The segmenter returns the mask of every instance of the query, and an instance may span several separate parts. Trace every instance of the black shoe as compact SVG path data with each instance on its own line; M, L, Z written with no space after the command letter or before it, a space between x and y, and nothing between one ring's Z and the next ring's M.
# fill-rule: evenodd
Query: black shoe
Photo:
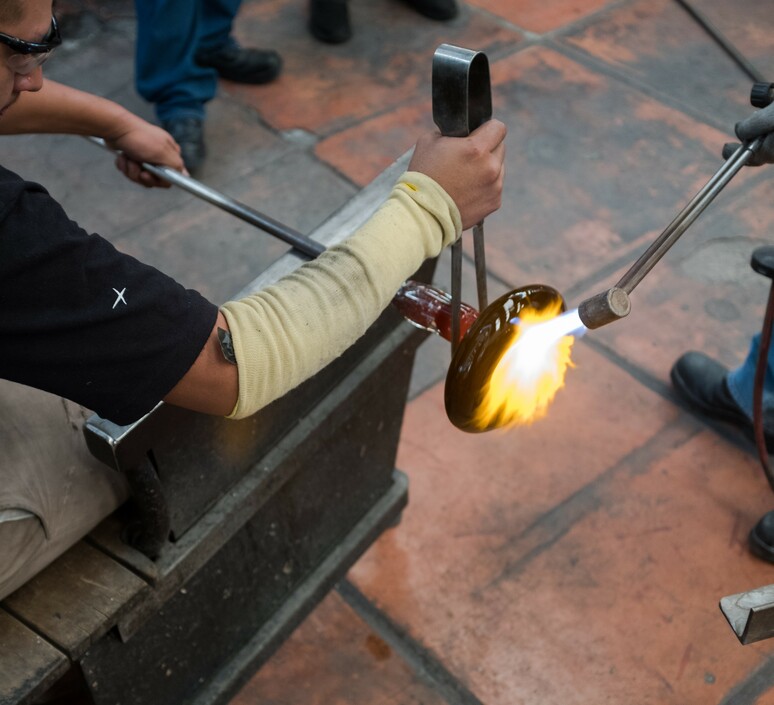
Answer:
M222 47L214 50L199 50L196 55L196 61L199 65L214 68L221 78L239 83L254 84L263 84L272 81L280 74L282 66L282 59L276 51L250 48L244 48L233 42L229 43Z
M347 42L352 36L347 0L310 0L310 13L309 28L312 35L320 41L332 44Z
M203 120L195 118L178 118L162 121L162 126L175 140L181 148L181 155L187 170L193 175L201 167L206 155L206 150L204 142Z
M769 562L774 563L774 511L770 511L762 517L750 532L748 539L749 547L752 554Z
M459 9L456 0L404 0L407 4L426 17L431 19L444 21L453 19L458 15Z
M753 423L730 395L726 382L728 371L724 366L702 353L689 351L679 358L672 368L670 376L674 387L680 397L692 407L706 416L728 422L742 429L748 437L754 441ZM764 435L769 453L774 452L774 410L764 410Z

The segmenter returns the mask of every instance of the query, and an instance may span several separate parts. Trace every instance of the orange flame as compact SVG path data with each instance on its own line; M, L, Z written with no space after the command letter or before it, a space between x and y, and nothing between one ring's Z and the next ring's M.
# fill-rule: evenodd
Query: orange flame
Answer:
M557 301L555 305L539 310L526 308L521 311L518 324L513 326L513 336L495 367L485 388L481 402L477 409L475 422L483 428L495 422L504 427L529 424L545 415L548 407L555 395L564 385L564 380L567 369L572 366L571 353L574 337L569 333L584 329L576 310L560 316L561 302Z

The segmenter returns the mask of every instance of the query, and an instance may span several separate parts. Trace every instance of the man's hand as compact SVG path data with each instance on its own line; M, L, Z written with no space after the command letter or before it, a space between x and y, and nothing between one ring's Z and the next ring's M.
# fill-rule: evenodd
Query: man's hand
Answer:
M463 230L470 228L500 207L503 188L506 126L498 120L490 120L465 138L443 137L438 133L426 135L418 141L408 169L424 173L438 183L455 202L460 212Z
M71 134L100 137L113 149L123 151L125 155L117 159L117 167L130 179L144 186L156 186L169 187L167 183L142 170L139 163L167 166L185 173L179 147L168 133L138 117L114 102L46 79L38 90L22 92L0 121L0 134Z
M767 163L774 163L774 103L756 112L735 126L735 131L740 140L747 142L761 136L766 136L761 145L747 163L747 166L760 166ZM723 149L723 157L727 160L740 145L736 143L727 143Z
M187 174L180 153L180 147L166 131L138 118L132 127L118 136L106 141L110 147L123 152L116 158L116 166L129 179L145 187L159 187L168 188L170 184L142 169L141 164L143 162L155 165L166 166Z

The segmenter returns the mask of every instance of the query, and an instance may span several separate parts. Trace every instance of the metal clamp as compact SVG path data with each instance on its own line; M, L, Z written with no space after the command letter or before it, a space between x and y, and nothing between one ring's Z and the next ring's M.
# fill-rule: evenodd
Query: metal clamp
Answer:
M488 59L484 53L442 43L434 53L432 80L433 119L443 136L465 137L492 117L491 85ZM458 343L460 338L461 277L462 265L462 243L460 238L451 248L452 265L451 280L451 314L452 352ZM474 256L479 310L483 310L488 304L483 220L473 228Z

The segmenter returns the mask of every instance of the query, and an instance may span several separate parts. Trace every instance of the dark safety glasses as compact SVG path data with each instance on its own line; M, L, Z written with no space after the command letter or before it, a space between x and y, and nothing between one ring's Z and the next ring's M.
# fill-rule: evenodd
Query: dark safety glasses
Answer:
M56 19L52 16L51 26L48 33L41 42L31 42L0 32L0 43L9 47L15 52L5 59L7 64L16 74L26 75L32 72L47 60L55 48L61 45L62 41Z

